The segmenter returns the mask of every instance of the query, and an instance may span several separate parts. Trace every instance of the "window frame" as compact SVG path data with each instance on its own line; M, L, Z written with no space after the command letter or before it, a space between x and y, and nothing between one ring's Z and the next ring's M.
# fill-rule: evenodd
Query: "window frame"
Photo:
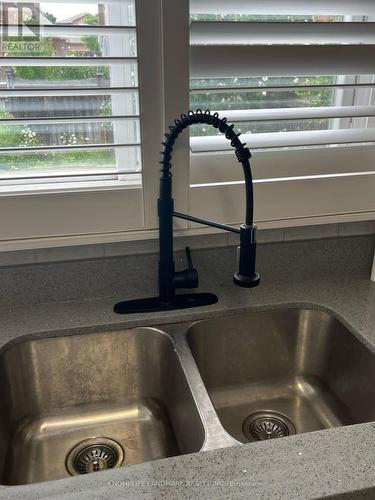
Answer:
M158 170L155 160L160 150L160 142L164 128L163 107L163 99L154 99L163 93L161 18L162 8L161 0L150 3L146 0L136 0L137 25L139 86L141 127L141 138L148 138L141 145L143 167L142 171L143 187L133 187L120 180L102 177L102 183L92 179L85 182L74 180L68 176L59 183L42 183L19 186L14 185L12 189L0 191L0 211L7 216L0 218L0 249L12 247L12 249L33 247L36 243L48 245L52 244L63 245L64 241L91 242L108 241L108 234L113 241L129 231L141 232L156 227L155 209L152 205L151 199L155 198L158 180Z

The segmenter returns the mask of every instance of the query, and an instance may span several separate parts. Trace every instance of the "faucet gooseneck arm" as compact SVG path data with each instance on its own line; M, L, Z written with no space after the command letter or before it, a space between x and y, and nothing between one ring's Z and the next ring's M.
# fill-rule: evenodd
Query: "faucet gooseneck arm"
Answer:
M164 148L162 152L163 158L161 162L160 192L158 202L160 259L159 264L159 296L150 298L121 302L115 305L114 311L123 314L133 312L142 312L184 308L212 304L217 301L217 297L210 293L184 294L175 294L177 288L198 288L198 275L192 264L189 247L187 250L188 269L176 273L173 255L173 216L182 219L214 227L239 234L240 238L239 270L233 276L233 280L236 285L249 288L257 286L260 280L259 274L255 272L256 242L255 238L256 228L253 222L253 186L251 169L249 160L251 156L249 149L242 143L234 129L234 125L228 125L226 118L220 119L218 113L211 114L208 110L204 112L199 109L195 112L191 111L187 114L182 114L180 119L176 119L173 126L169 126L169 132L165 134ZM194 124L204 124L211 125L225 135L234 149L238 161L242 164L245 182L246 204L245 223L238 228L186 214L174 211L174 203L172 195L172 175L171 171L173 150L176 139L186 128Z

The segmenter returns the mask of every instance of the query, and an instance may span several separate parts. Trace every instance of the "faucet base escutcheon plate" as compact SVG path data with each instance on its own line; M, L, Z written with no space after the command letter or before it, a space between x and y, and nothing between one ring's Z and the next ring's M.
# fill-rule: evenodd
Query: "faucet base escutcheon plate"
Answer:
M119 314L140 313L173 310L197 307L215 304L218 300L217 295L210 293L190 293L186 294L176 294L171 302L162 302L160 297L152 297L119 302L115 305L113 309L115 313Z

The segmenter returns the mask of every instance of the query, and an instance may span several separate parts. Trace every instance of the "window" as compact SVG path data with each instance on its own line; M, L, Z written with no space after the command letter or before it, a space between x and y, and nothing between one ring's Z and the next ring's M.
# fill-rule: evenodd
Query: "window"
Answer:
M32 245L50 238L93 242L98 235L110 240L130 230L140 230L151 227L150 216L145 215L144 192L150 193L153 173L143 182L146 171L154 168L157 176L157 158L164 126L159 102L161 93L160 50L160 0L150 7L146 0L84 0L80 3L49 0L39 3L25 1L21 3L0 3L0 211L7 216L0 219L0 240L4 246L16 239ZM141 138L147 131L147 150L143 155ZM152 117L155 139L151 138L148 129ZM149 71L155 79L150 81Z
M375 14L372 2L304 2L298 1L278 2L273 0L228 2L208 0L190 0L190 107L208 108L234 123L253 154L257 221L268 223L280 220L309 218L373 212L375 207L375 190L374 145L375 139L373 95L375 65L374 58L375 28L370 16ZM224 137L209 127L197 126L190 131L191 161L191 206L198 206L197 215L207 214L203 207L203 197L210 199L209 216L225 218L228 222L239 222L243 213L241 172L236 164L230 145ZM225 203L226 211L215 208Z
M372 0L317 0L313 2L302 0L224 0L93 0L37 2L26 0L21 3L0 3L0 213L0 249L117 240L140 237L157 228L156 200L158 191L160 144L172 121L190 108L208 108L233 122L252 151L255 188L255 220L265 227L375 217L375 108L374 104L375 70L375 8ZM173 159L175 209L230 223L242 222L244 210L242 171L226 139L208 127L198 126L179 136ZM178 228L186 229L185 223L177 221Z

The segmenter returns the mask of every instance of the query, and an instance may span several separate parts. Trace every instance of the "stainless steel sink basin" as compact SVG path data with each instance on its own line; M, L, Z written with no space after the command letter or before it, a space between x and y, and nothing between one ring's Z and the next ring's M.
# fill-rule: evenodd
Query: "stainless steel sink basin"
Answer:
M261 312L200 321L189 328L187 336L188 341L202 378L222 425L229 434L241 443L271 438L375 420L375 355L366 347L343 325L329 314L317 310L287 309L282 311Z
M171 338L162 332L148 327L124 331L67 336L28 341L6 346L0 355L0 483L9 485L22 484L66 477L72 474L89 472L115 466L121 466L201 450L205 435L204 428Z
M316 310L285 309L280 311L255 312L187 323L164 325L160 329L150 328L60 336L35 340L24 340L4 346L0 353L0 483L8 485L24 484L67 477L182 454L239 445L243 443L368 421L375 420L375 354L362 344L344 325L327 313Z

